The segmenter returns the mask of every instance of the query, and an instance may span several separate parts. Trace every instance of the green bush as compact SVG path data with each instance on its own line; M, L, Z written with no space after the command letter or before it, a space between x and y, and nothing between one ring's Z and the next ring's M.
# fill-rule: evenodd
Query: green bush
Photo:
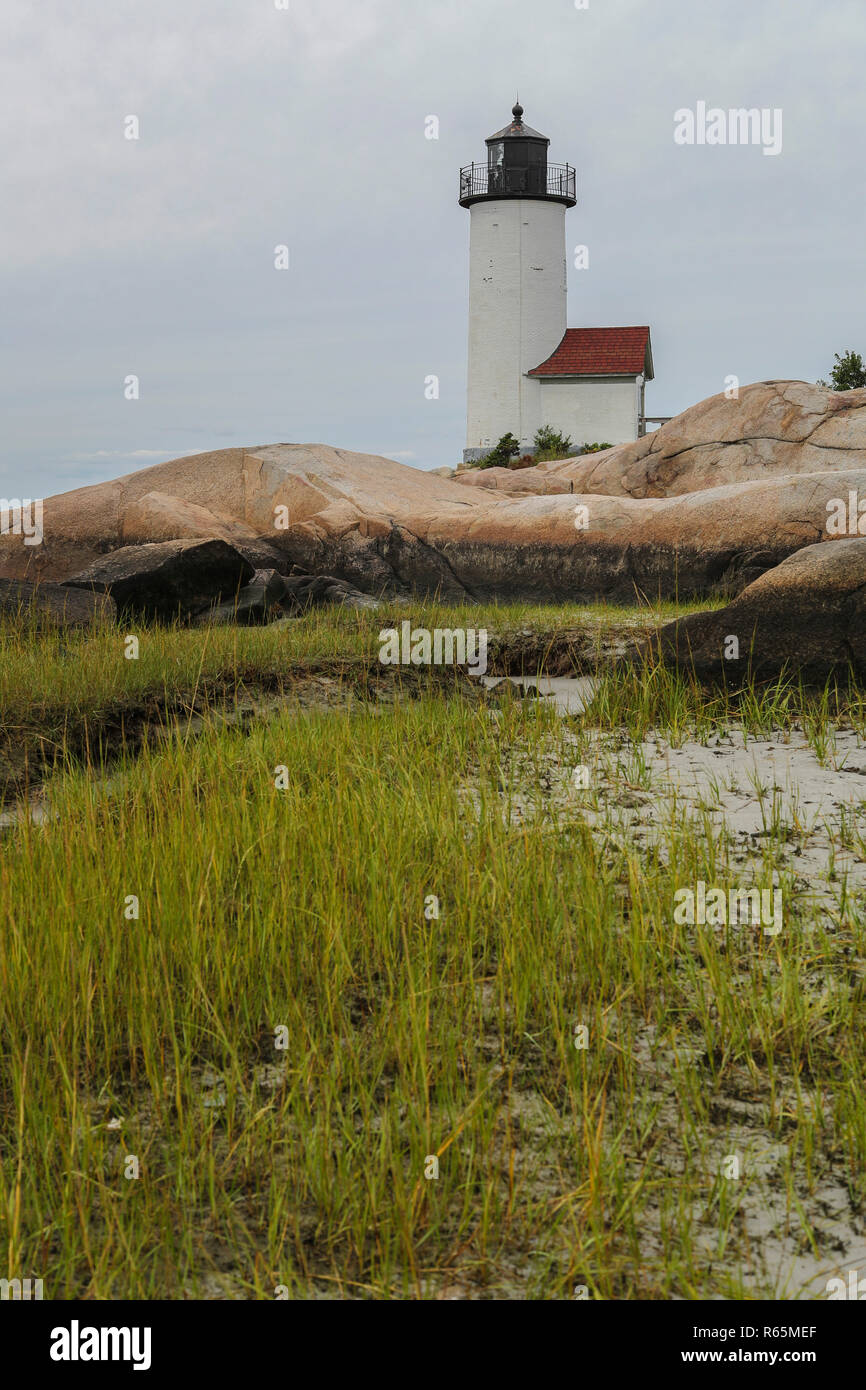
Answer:
M824 386L831 386L834 391L843 391L860 388L866 386L866 368L859 353L849 350L842 356L835 354L835 363L831 373L831 378L830 382L819 380L817 384Z
M582 447L581 451L583 454L592 453L603 451L614 447L610 442L596 442L594 443L585 443Z
M534 439L536 463L566 458L573 447L571 438L547 426L543 426L536 432Z
M489 453L479 460L475 466L480 468L501 467L509 467L511 459L520 453L520 445L511 432L509 432L500 438L497 444Z

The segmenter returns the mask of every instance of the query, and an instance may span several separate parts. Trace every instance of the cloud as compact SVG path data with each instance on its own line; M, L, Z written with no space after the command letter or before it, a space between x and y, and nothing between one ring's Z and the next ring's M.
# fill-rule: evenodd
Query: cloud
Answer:
M4 256L7 266L66 259L84 251L133 253L220 240L233 228L252 225L264 186L284 176L293 145L306 121L296 94L308 84L326 79L342 84L341 66L377 32L377 3L331 0L326 7L293 0L288 11L277 10L271 0L240 4L235 0L153 0L87 9L67 0L56 0L51 21L27 0L11 0L0 94L0 122L16 135L4 148ZM139 120L139 139L125 138L125 120L131 114Z
M97 450L89 453L85 452L78 452L67 455L66 459L73 462L84 461L94 461L104 459L169 459L175 456L172 452L163 449L159 450L137 449L132 451L114 450Z
M722 7L628 0L578 11L566 0L548 0L531 12L518 0L441 0L423 7L400 0L291 0L286 12L267 0L117 0L111 5L7 0L0 16L0 120L8 134L1 151L0 384L5 407L0 449L0 489L46 495L80 477L111 477L149 462L236 441L318 440L357 451L375 451L384 437L402 440L393 457L426 468L459 462L464 441L469 217L457 204L457 169L484 156L484 138L507 120L518 84L528 122L551 137L551 158L577 165L579 202L566 219L567 248L589 246L589 270L569 266L569 324L646 323L652 326L656 378L646 396L650 414L670 415L722 389L724 378L826 377L835 351L866 348L855 285L862 282L866 193L860 169L862 0L839 0L824 24L808 0L734 0ZM677 147L672 113L699 100L715 105L783 108L784 152L771 161L754 149ZM129 372L141 377L141 400L125 402L121 383ZM124 140L123 121L131 113L141 120L140 140ZM273 268L277 244L290 246L290 270ZM440 399L424 400L424 378L440 377ZM425 118L439 117L439 140L424 139ZM148 448L159 439L188 442L173 451Z

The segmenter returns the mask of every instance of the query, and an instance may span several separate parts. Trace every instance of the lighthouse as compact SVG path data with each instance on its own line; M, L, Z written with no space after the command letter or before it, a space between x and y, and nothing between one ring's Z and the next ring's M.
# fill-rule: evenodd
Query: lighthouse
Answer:
M574 169L568 165L548 165L549 139L523 122L523 107L514 105L511 123L486 139L487 163L470 165L460 170L460 204L470 212L470 272L467 425L466 454L475 458L494 445L503 433L511 432L528 449L540 424L540 382L525 375L557 348L566 330L565 212L576 203Z
M470 214L468 370L467 377L467 429L464 463L479 459L509 431L520 442L521 452L531 452L536 431L546 425L572 437L575 446L596 442L619 443L643 433L643 384L653 373L648 328L567 329L565 212L576 205L576 174L572 165L548 163L549 139L523 122L524 109L518 102L512 109L512 122L486 139L487 161L460 168L459 202Z

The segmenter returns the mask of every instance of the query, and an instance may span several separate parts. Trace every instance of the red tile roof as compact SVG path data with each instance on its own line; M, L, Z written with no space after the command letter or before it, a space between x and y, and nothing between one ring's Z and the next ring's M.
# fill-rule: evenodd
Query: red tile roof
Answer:
M526 374L532 376L621 375L635 376L643 372L652 380L653 372L649 326L629 327L583 328L567 329L559 345L547 359Z

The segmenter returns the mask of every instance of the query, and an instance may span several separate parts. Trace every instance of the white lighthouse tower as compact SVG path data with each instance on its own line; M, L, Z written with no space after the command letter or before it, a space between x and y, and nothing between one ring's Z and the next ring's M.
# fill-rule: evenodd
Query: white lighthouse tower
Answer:
M576 203L575 172L572 166L547 164L548 139L523 123L523 107L513 106L513 122L487 139L487 162L464 167L460 172L460 204L470 210L470 274L466 462L484 455L504 433L511 432L524 449L531 447L535 433L542 423L541 380L526 375L551 355L565 337L567 319L566 292L565 212Z

